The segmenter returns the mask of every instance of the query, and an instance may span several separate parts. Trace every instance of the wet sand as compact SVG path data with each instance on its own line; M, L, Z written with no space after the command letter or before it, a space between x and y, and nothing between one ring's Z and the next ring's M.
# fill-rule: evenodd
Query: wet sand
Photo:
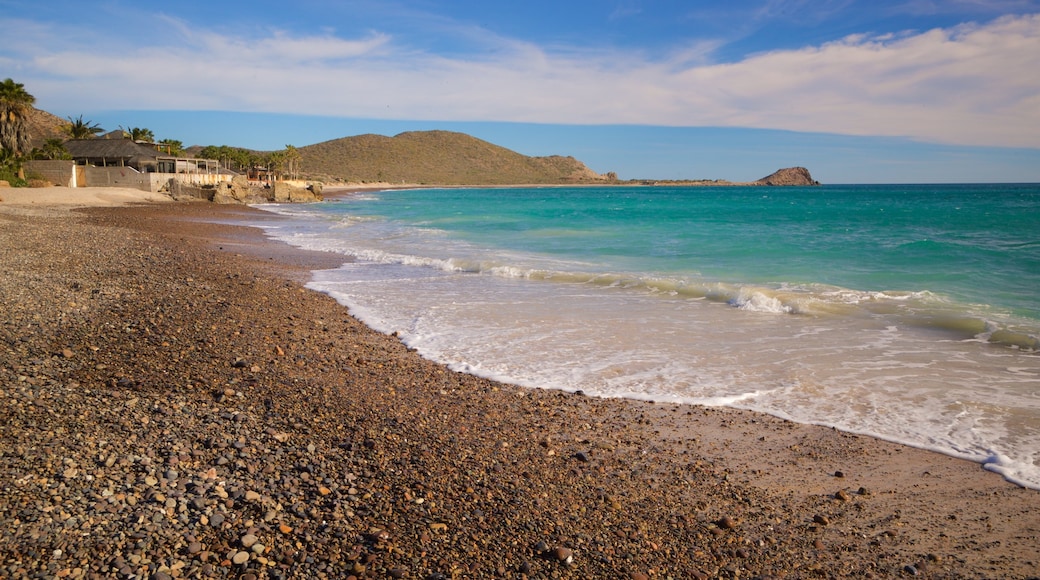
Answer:
M736 410L598 399L555 391L528 390L457 373L418 357L393 337L370 331L328 296L302 289L310 270L340 264L337 255L298 251L265 239L259 230L233 225L241 219L279 219L252 208L172 203L81 209L55 205L31 207L0 202L0 452L0 577L434 578L818 578L822 577L1037 578L1040 558L1040 496L967 462L870 438Z

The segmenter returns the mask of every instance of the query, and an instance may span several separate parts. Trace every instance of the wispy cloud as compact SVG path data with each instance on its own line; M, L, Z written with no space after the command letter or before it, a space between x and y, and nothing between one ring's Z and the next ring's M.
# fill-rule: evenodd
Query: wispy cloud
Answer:
M6 35L0 42L0 58L44 104L65 111L133 109L205 109L297 113L354 117L427 120L482 120L582 124L645 124L675 126L740 126L860 135L895 135L942 143L1040 147L1040 76L1033 74L1040 49L1040 15L1002 18L988 23L883 36L860 35L808 48L767 52L730 63L712 63L710 56L717 45L708 40L675 49L669 58L655 60L637 53L552 49L490 34L481 40L486 50L472 56L448 56L414 48L391 34L376 31L356 38L343 38L328 31L308 36L277 30L233 36L166 17L168 36L152 46L96 45L52 27L30 26L31 35ZM773 10L783 9L784 2L770 4Z

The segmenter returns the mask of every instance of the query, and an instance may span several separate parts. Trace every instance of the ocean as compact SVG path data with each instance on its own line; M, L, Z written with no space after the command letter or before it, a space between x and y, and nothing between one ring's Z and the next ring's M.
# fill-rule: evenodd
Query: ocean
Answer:
M332 295L372 328L397 335L424 356L461 371L527 387L583 391L586 395L737 407L889 440L972 460L1020 485L1040 489L1040 185L874 185L801 187L564 187L427 189L362 192L316 204L260 206L288 219L258 224L272 237L303 248L343 253L343 267L315 272L308 287Z

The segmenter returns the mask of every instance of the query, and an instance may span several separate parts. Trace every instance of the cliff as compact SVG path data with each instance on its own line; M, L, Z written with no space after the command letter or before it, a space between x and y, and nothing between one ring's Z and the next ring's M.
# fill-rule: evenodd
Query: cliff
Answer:
M781 169L768 176L753 182L755 184L773 186L811 186L820 185L820 182L814 180L807 169L803 167L794 167Z

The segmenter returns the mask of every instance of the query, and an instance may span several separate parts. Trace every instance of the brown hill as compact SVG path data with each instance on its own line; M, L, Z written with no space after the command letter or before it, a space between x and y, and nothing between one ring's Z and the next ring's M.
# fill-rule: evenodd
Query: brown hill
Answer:
M65 138L66 136L62 130L62 126L67 125L68 121L60 118L48 112L33 108L30 112L27 118L27 123L32 147L42 147L48 138Z
M820 185L820 183L812 178L808 170L803 167L795 167L781 169L766 177L760 179L753 183L762 185L777 186L805 186Z
M555 156L543 157L530 157L465 134L446 131L404 132L394 137L369 134L332 140L299 148L302 173L313 178L336 179L355 182L397 182L431 184L487 185L504 184L541 184L599 182L607 180L572 157Z

